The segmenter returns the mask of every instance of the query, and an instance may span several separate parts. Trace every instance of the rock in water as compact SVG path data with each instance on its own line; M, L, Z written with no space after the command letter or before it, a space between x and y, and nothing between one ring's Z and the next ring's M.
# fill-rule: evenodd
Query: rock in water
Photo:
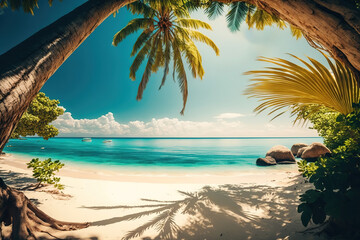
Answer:
M300 158L301 158L302 154L305 150L306 149L309 147L303 147L299 149L297 153L297 157Z
M297 156L298 152L298 150L304 147L308 147L308 144L301 143L297 143L295 144L291 147L291 151L294 156Z
M258 158L256 162L256 165L261 166L268 166L275 165L277 164L275 159L274 158L270 156L266 156L265 158Z
M327 154L331 154L331 151L323 144L318 142L314 142L316 143L313 143L304 150L301 156L301 158L306 160L309 161L315 161L320 157L324 156Z
M286 147L282 145L277 145L273 147L266 153L266 156L270 156L274 158L278 164L283 164L296 163L295 157L294 156L290 150Z

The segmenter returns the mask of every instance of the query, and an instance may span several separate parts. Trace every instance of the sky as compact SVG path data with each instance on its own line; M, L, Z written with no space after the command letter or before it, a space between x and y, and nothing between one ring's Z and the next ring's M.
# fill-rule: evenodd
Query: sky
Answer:
M144 65L140 69L134 82L129 79L129 68L133 60L130 56L132 46L139 33L131 35L116 47L112 45L112 39L115 33L121 29L134 17L123 7L115 17L111 16L102 23L66 61L48 81L41 90L52 99L59 99L60 105L66 109L65 113L52 123L61 130L59 136L105 136L120 137L124 136L169 137L211 137L290 136L294 137L317 136L316 132L305 127L295 126L287 114L270 122L271 118L265 114L254 115L253 109L259 104L256 99L250 99L242 94L249 83L250 76L243 75L245 71L262 69L266 64L256 61L259 56L291 59L287 52L303 58L310 56L324 63L322 56L303 39L297 40L292 37L289 30L281 30L275 27L269 27L262 31L250 29L243 23L239 32L233 33L228 30L224 16L211 21L201 12L192 13L192 17L208 22L214 31L202 31L216 43L220 50L220 56L216 56L212 49L202 44L197 44L202 57L205 74L202 80L193 78L188 72L189 94L184 117L180 115L182 104L182 97L177 83L169 76L165 85L159 92L158 88L161 80L161 68L159 74L153 74L140 102L135 100ZM7 9L0 10L0 54L4 53L30 36L86 1L63 0L62 2L55 1L51 7L43 0L33 15Z

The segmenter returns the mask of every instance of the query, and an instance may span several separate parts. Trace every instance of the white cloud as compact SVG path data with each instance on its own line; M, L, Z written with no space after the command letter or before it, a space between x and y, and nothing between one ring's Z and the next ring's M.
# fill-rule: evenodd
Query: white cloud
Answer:
M214 118L219 119L233 119L241 117L245 116L244 115L239 113L224 113L220 114L214 117Z
M293 127L291 123L287 125L282 124L268 123L251 125L251 119L247 122L236 120L241 114L231 116L229 113L221 114L218 116L226 116L213 121L185 121L174 118L167 118L153 119L147 122L141 121L131 121L127 123L120 123L116 121L112 113L110 112L96 119L74 119L70 112L66 112L52 123L60 130L59 136L72 136L93 137L97 136L118 137L205 137L230 137L271 136L275 137L282 136L317 136L316 131L307 129L308 128Z
M118 123L114 118L113 113L109 112L109 113L100 117L96 119L74 119L70 112L66 112L52 123L53 125L59 129L61 135L72 136L118 136L124 134L129 127L127 125Z

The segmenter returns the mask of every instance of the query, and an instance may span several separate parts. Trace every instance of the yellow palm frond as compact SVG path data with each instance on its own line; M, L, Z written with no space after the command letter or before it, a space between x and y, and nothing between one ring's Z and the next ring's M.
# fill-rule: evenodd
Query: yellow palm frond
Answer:
M246 21L249 27L249 29L254 27L258 30L263 30L267 26L271 26L275 23L279 28L283 29L286 25L284 21L274 15L270 14L265 11L261 9L255 9L257 10L253 13L248 13L247 18L246 16Z
M202 28L210 30L212 30L211 26L207 23L200 20L194 19L179 18L173 21L178 24L178 25L182 27L189 28L197 29Z
M293 37L297 38L295 39L300 39L303 35L301 30L298 28L292 25L290 25L290 29Z
M197 41L202 42L211 47L215 52L217 56L220 54L220 50L219 49L216 45L210 38L198 31L187 29L182 28L182 29L177 28L177 30L181 30L184 35L185 36Z
M347 114L353 111L352 103L359 103L360 97L360 93L355 76L350 69L336 59L333 63L325 54L324 56L328 63L330 69L326 67L319 62L309 57L309 63L293 55L290 55L302 63L306 67L303 67L287 60L279 58L259 58L260 61L271 63L273 67L267 67L265 70L251 71L244 73L247 75L255 75L245 92L246 95L259 99L261 103L254 111L259 113L265 110L270 110L269 115L281 111L292 111L292 115L296 115L301 107L312 105L321 105L343 114Z

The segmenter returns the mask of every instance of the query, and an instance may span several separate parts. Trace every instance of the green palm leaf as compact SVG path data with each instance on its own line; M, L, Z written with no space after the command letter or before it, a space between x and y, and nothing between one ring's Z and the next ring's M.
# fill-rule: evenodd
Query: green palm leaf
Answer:
M157 72L159 68L160 67L164 66L164 54L162 40L160 37L159 42L157 45L157 47L156 51L154 64L152 66L152 72Z
M187 80L186 73L181 56L181 53L178 46L180 46L180 45L176 38L174 42L173 40L173 46L172 46L174 53L174 58L175 70L177 73L177 79L179 83L179 86L183 96L183 107L180 113L182 115L183 115L185 110L188 94L188 85Z
M136 73L141 64L144 60L147 54L150 52L152 45L153 38L149 38L151 39L148 39L143 47L139 52L135 58L130 68L130 79L135 80L136 78Z
M153 8L146 4L142 1L136 1L132 3L131 3L126 6L129 11L134 15L135 14L140 14L144 16L146 18L151 18L155 16L156 14L156 10L153 9Z
M240 25L242 21L244 21L247 15L249 9L247 4L244 2L235 2L230 4L230 11L227 13L226 17L228 24L228 28L233 32L237 31L240 29Z
M152 30L150 29L145 29L140 35L134 44L131 54L131 56L134 56L139 50L146 42L151 36L152 34Z
M207 15L209 19L213 20L217 17L221 15L224 11L224 3L213 1L211 1L209 5L205 8L205 12Z
M114 38L113 39L113 45L116 46L117 46L119 42L121 42L124 38L133 33L137 31L142 28L147 28L153 25L153 20L149 18L138 18L130 21L125 27L115 34Z
M143 99L142 98L143 92L144 91L149 80L149 78L151 74L152 67L154 63L156 51L158 47L159 41L159 35L157 34L154 38L153 40L152 47L148 56L148 61L145 69L143 75L142 79L139 85L138 91L136 99L139 100Z
M292 115L297 115L304 107L312 105L320 105L343 114L347 114L353 111L352 103L359 103L360 97L360 92L354 74L343 64L336 60L334 64L325 54L324 56L328 63L330 69L314 59L308 57L309 63L293 55L290 55L306 66L303 67L285 59L277 58L260 58L259 60L273 64L273 67L268 67L264 70L250 71L244 74L255 76L244 93L250 97L257 98L262 103L253 110L259 113L266 110L270 110L269 115L282 111L280 114L290 110Z
M164 72L163 76L159 89L160 90L163 85L164 85L166 80L166 76L168 75L170 62L171 58L171 45L170 40L167 40L165 44L164 61Z

